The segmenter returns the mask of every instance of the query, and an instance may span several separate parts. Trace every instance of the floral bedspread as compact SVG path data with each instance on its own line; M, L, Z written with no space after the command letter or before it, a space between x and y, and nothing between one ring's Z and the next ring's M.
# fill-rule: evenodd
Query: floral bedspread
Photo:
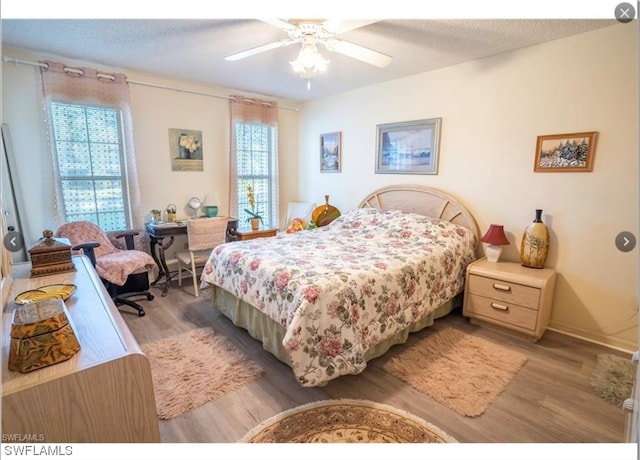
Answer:
M302 386L320 385L341 375L359 373L367 366L364 357L367 350L425 316L463 290L466 266L474 259L475 236L470 230L449 222L400 211L383 211L364 207L345 214L325 227L268 238L227 243L214 249L203 271L202 282L219 286L260 310L286 329L283 345L290 355L293 372Z

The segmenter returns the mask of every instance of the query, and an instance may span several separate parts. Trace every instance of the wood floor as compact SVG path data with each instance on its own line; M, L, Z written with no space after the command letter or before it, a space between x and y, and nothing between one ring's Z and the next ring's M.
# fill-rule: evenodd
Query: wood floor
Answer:
M620 408L600 398L590 389L590 377L599 352L625 355L603 347L550 331L537 343L501 329L472 325L457 311L439 320L433 327L413 334L408 344L428 336L442 327L454 327L467 333L493 341L525 354L529 360L505 390L480 417L472 418L461 416L382 370L382 365L388 357L403 352L403 345L394 346L385 356L372 361L364 372L356 376L343 376L320 388L303 388L296 383L290 368L262 349L261 344L216 311L207 300L192 297L191 285L186 280L183 289L173 285L166 297L161 297L159 289L151 288L156 297L152 302L144 302L146 315L140 318L127 307L121 307L122 315L138 342L142 344L197 328L211 327L232 341L248 356L264 368L265 375L253 383L169 421L160 421L161 441L173 443L206 443L235 442L256 425L281 411L318 400L348 398L373 400L407 410L437 426L463 443L621 443L624 435L625 416Z

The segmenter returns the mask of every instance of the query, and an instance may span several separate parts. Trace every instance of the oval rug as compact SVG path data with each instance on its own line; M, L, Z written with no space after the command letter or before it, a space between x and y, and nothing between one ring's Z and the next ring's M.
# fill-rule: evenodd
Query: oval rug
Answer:
M455 439L430 423L406 411L383 404L365 400L340 399L314 402L285 411L270 418L247 433L239 442L246 443L456 443Z

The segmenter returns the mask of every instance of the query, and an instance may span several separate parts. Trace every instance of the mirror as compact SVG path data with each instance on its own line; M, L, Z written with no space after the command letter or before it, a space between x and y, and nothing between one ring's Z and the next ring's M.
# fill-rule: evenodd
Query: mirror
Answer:
M187 206L194 211L194 213L193 217L196 218L198 217L198 212L199 210L202 206L202 201L197 197L193 197L187 202Z
M6 232L8 226L12 226L24 236L30 234L23 211L26 207L22 197L21 187L17 173L17 168L8 125L4 122L1 126L2 142L1 141L2 152L1 165L0 169L2 174L0 181L3 185L1 188L3 217L2 221L3 231ZM29 260L26 247L23 245L20 251L12 253L11 258L12 262L21 262Z

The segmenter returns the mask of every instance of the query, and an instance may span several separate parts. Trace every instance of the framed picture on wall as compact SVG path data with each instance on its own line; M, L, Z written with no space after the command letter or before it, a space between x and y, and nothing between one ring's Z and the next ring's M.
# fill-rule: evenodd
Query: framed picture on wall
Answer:
M534 172L591 172L593 169L593 162L595 151L597 136L597 132L580 132L580 133L545 135L537 136Z
M172 171L203 171L203 158L202 135L202 131L170 128L169 131L169 148Z
M441 118L428 119L377 125L377 141L375 173L400 174L438 174L439 141Z
M341 132L332 132L334 133L320 134L320 171L324 173L336 173L341 171Z

